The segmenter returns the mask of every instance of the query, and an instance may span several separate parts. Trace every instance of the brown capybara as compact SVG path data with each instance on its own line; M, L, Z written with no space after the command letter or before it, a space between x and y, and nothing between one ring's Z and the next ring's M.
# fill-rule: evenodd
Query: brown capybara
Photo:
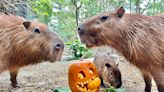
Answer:
M164 14L163 14L156 16L147 16L139 14L124 14L125 12L124 8L120 7L113 13L108 12L97 15L85 20L85 21L80 24L78 28L78 32L82 42L86 44L87 47L96 47L105 45L110 46L114 48L119 52L131 63L140 69L143 75L144 80L146 84L145 90L146 92L150 92L151 90L151 83L152 77L153 77L157 85L158 89L159 92L164 92Z
M5 70L9 70L12 84L13 87L17 87L17 82L16 78L19 70L20 68L27 65L31 65L39 63L43 61L59 61L61 58L63 51L64 47L64 43L63 42L57 35L57 34L50 30L47 26L47 25L37 22L30 21L26 21L26 20L20 17L13 15L0 13L0 72L4 71Z
M117 65L116 62L111 58L110 57L108 54L97 54L94 58L94 63L98 71L100 79L101 79L101 86L107 88L111 87L109 86L114 86L116 88L120 88L122 84L121 73L118 67L118 63Z

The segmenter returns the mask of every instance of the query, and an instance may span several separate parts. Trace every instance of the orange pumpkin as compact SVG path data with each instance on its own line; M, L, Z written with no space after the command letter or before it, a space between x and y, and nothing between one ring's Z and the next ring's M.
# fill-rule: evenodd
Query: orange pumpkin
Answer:
M97 71L95 66L93 62L89 61L78 61L80 62L76 62L70 65L68 73L68 77L70 89L73 91L71 92L97 92L99 91L101 82Z

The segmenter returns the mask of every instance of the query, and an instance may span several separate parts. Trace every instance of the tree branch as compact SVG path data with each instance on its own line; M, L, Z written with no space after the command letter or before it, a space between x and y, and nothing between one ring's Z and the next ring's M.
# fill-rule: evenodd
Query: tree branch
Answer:
M145 7L141 13L140 11L140 14L144 14L143 13L147 8L151 0L149 0L146 6Z

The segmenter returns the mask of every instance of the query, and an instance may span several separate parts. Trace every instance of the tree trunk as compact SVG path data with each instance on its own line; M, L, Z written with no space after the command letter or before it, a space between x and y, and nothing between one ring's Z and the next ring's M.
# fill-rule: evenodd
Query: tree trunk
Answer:
M79 9L76 8L75 12L76 16L76 23L78 27L79 22L78 24L79 14Z
M76 22L77 27L79 23L78 24L79 18L79 11L81 7L82 4L81 1L79 7L77 4L77 0L71 0L74 6L75 6L75 10Z
M137 0L136 5L136 13L140 13L140 0Z

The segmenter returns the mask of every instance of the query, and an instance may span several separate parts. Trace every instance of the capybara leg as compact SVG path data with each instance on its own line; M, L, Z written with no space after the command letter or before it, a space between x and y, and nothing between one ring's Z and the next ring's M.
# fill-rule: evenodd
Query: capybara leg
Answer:
M160 69L162 70L158 70L152 73L152 75L157 85L158 91L160 92L164 92L164 70Z
M104 88L105 88L105 86L102 78L100 78L101 82L101 87Z
M17 76L19 69L11 69L13 70L9 70L10 74L10 76L11 84L14 88L19 87L17 81Z
M157 85L158 91L160 92L164 92L164 79L163 79L162 78L160 83L158 79L157 78L158 82L157 83L155 79L155 81ZM163 80L163 84L162 83Z
M143 78L145 82L145 92L151 92L152 81L152 77L150 73L146 72L142 72Z
M164 92L164 78L160 80L162 81L160 83L158 79L156 80L158 80L157 83L155 79L155 81L157 85L158 91L160 92ZM162 82L163 80L163 84Z

